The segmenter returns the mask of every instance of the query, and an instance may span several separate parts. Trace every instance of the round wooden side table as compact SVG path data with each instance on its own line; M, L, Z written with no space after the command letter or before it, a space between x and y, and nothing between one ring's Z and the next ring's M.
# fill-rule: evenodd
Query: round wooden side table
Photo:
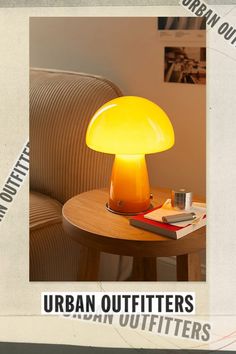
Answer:
M175 240L140 229L129 225L129 217L115 214L108 211L105 206L108 199L108 191L105 189L98 190L93 190L77 195L66 202L62 211L64 228L71 238L80 244L82 249L79 267L79 280L98 280L100 252L105 252L120 255L133 256L133 270L131 280L147 280L151 281L156 280L156 257L160 257L177 256L177 281L201 281L201 269L199 252L206 248L206 227L197 230L177 240ZM156 189L152 191L153 195L153 205L156 206L163 204L171 195L171 191L167 189Z

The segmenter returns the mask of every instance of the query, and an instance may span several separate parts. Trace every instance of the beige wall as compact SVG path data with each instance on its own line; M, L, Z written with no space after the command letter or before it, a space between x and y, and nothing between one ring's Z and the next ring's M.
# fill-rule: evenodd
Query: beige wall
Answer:
M119 86L125 95L136 95L145 97L159 104L168 114L174 127L176 138L175 146L171 150L158 154L147 156L151 185L156 186L164 186L172 188L184 187L189 188L196 194L205 195L205 133L206 128L205 115L205 86L199 85L176 84L163 82L164 55L164 43L157 30L155 17L151 18L32 18L30 22L30 66L86 72L104 76L113 81ZM198 46L196 42L182 43L167 42L167 46Z

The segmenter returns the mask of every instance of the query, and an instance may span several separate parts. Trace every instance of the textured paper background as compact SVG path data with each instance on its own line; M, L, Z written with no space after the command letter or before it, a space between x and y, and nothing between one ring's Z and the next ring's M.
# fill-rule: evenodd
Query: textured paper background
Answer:
M71 283L29 283L28 275L28 183L24 184L4 220L0 225L0 341L33 342L120 347L175 348L199 347L198 343L187 340L163 337L144 332L140 333L129 329L68 320L56 317L48 318L40 315L40 291L99 291L195 291L197 306L195 320L202 319L213 321L212 341L217 340L211 347L224 346L234 341L232 335L223 341L219 338L236 330L236 303L235 299L236 285L235 273L236 269L236 259L235 222L236 208L234 202L236 194L236 164L235 153L236 149L235 134L236 129L234 92L236 79L236 48L229 45L213 30L209 30L207 42L208 54L207 63L208 67L207 106L207 186L208 214L207 251L207 283L201 283ZM0 8L0 53L1 57L0 76L0 95L1 99L0 112L0 187L2 187L28 136L28 122L29 16L187 16L191 14L181 6L123 7L98 7L95 1L96 7L50 8ZM231 1L231 5L214 7L228 22L235 23L236 8ZM228 349L236 348L235 342Z

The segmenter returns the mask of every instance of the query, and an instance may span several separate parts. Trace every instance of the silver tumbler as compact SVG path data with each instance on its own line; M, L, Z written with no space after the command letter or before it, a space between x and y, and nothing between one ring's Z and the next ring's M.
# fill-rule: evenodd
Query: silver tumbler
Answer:
M180 189L178 190L172 190L171 199L171 205L177 210L188 210L191 208L192 204L192 192L188 191L184 189Z

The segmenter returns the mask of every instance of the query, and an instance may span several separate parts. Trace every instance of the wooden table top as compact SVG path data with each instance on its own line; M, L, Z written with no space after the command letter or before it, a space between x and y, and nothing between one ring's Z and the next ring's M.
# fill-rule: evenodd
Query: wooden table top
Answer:
M137 256L163 256L178 255L196 251L205 248L205 241L206 227L202 228L178 240L174 240L169 238L134 227L129 224L129 217L115 214L108 211L105 205L108 200L108 189L99 189L90 191L77 195L66 202L62 210L64 227L73 239L85 246L99 248L103 251L118 254ZM152 201L153 206L157 206L163 204L167 199L171 197L171 190L167 189L159 188L151 191L154 197Z

